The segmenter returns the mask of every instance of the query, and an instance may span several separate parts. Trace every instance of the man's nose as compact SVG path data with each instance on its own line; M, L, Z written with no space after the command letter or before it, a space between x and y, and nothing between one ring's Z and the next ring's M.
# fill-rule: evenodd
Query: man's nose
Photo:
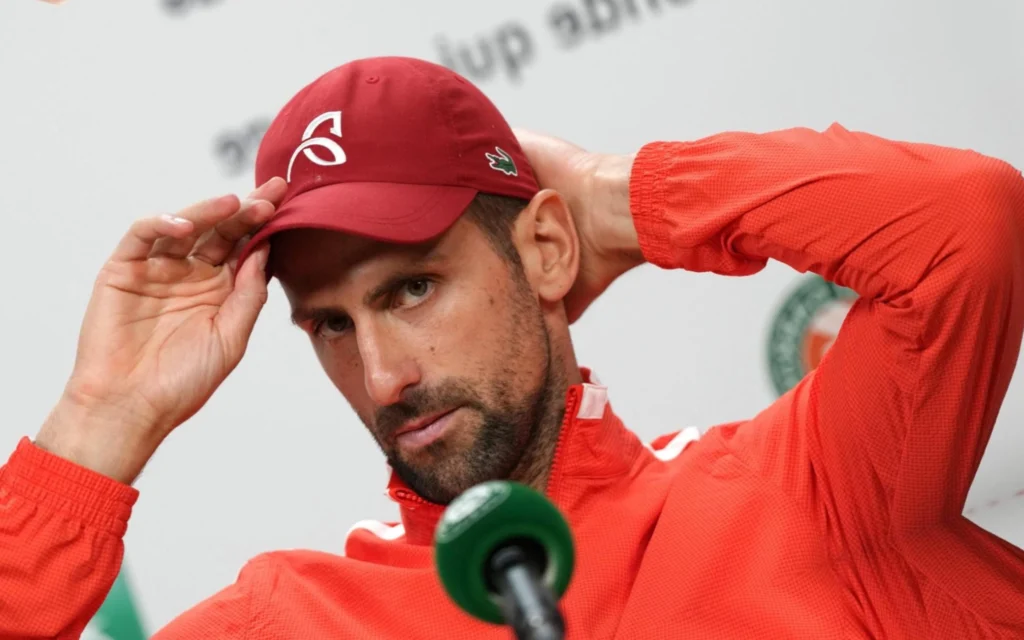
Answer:
M389 406L399 401L404 390L420 382L421 373L415 358L405 346L401 339L384 329L377 327L370 328L362 327L357 333L358 345L364 369L364 384L369 397L378 406Z

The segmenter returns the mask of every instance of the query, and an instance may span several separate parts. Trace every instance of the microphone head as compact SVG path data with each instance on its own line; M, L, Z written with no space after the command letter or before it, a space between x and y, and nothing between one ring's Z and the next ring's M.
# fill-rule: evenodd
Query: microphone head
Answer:
M508 481L489 481L470 488L452 501L442 516L435 532L435 561L441 581L448 594L460 608L478 619L497 624L505 624L498 593L490 578L490 563L492 555L501 548L513 545L520 545L536 563L542 581L551 591L557 601L568 587L574 566L574 546L568 524L556 507L541 494L521 484Z

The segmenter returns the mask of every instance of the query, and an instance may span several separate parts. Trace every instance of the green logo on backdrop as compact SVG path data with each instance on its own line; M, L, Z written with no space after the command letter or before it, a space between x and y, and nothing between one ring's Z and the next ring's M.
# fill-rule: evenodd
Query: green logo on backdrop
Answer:
M790 292L776 312L769 333L767 352L768 367L773 387L778 395L784 394L818 365L838 334L843 321L856 298L856 293L849 289L830 283L814 274L804 278L800 284Z
M130 587L123 570L115 581L106 599L86 628L81 636L81 640L146 640L147 636L144 631Z

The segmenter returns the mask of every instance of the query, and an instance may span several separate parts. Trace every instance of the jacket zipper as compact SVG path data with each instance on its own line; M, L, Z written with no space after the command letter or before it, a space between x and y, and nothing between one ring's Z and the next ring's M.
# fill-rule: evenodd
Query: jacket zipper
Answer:
M420 506L428 506L442 508L442 506L431 502L424 499L411 490L401 488L394 491L394 498L405 503L409 503Z
M554 491L559 488L556 482L561 465L561 454L570 429L574 422L574 417L578 409L579 392L576 386L570 387L559 435L557 440L545 489L545 493L554 500Z

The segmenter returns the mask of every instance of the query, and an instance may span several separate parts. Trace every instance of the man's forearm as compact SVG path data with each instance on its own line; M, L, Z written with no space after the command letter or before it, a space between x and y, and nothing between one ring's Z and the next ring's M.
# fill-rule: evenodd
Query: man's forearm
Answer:
M918 286L940 261L935 258L950 251L953 261L971 263L974 252L991 251L1014 240L1013 234L1002 231L1006 214L999 194L989 191L1014 181L1009 165L965 151L891 141L834 127L823 133L799 128L763 134L727 133L688 143L656 143L645 146L637 158L631 190L632 211L646 259L663 267L744 276L760 271L771 258L799 270L815 272L868 298L889 300ZM962 202L976 192L992 197L991 207L977 201Z

